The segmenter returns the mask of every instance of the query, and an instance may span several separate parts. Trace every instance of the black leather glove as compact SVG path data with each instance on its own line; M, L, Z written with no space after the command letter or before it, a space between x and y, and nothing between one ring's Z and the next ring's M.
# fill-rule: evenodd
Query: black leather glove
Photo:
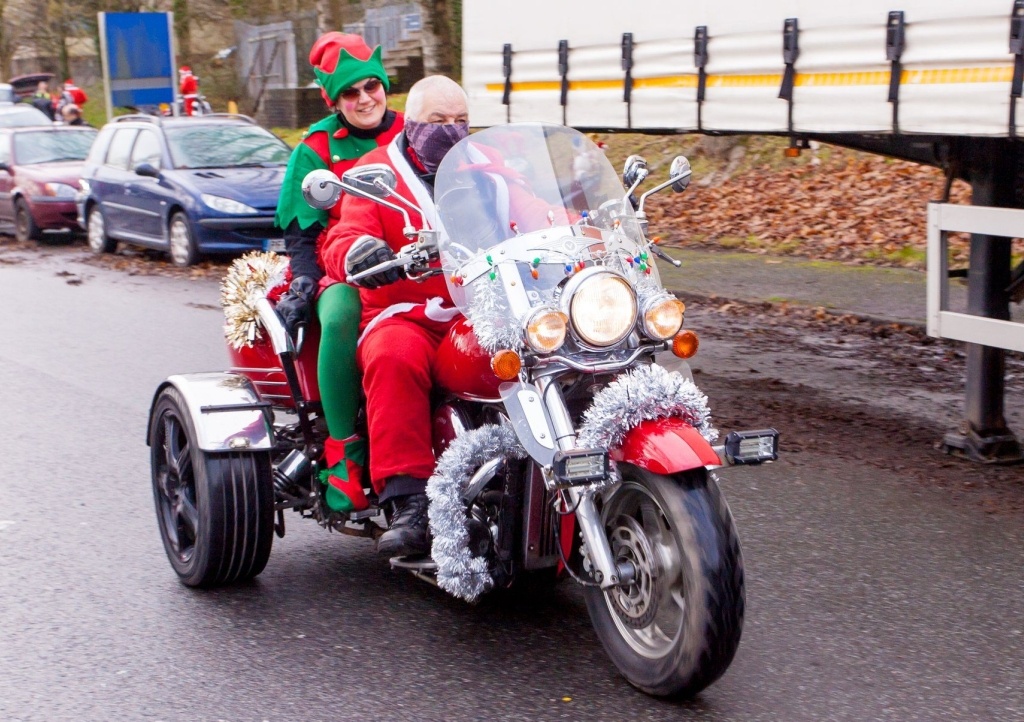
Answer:
M385 241L367 235L363 235L355 241L348 252L345 263L347 276L351 276L367 270L380 264L396 258L395 254ZM393 267L376 273L353 282L354 285L370 289L375 289L396 282L406 277L404 269L400 267Z
M287 292L282 295L275 308L289 333L295 338L299 327L308 325L311 320L319 283L309 276L300 276L293 279Z

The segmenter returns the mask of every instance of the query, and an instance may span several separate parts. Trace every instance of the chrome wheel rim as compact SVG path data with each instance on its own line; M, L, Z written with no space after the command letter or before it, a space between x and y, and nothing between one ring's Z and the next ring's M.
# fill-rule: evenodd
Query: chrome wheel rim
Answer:
M194 555L199 526L199 514L197 504L195 470L192 462L191 447L185 425L177 414L169 410L163 413L157 428L158 437L153 445L154 463L154 487L160 524L170 548L181 563L187 564Z
M169 232L169 236L170 254L173 261L176 265L182 266L187 264L189 260L191 252L191 243L189 230L185 222L179 218L172 221Z
M105 231L102 213L98 209L94 209L90 213L87 224L87 230L88 242L90 249L96 252L101 252L105 244Z
M634 577L629 585L609 589L603 593L613 621L622 637L638 654L651 659L661 658L672 650L683 632L686 606L682 551L669 523L667 514L648 489L634 482L626 482L615 491L602 512L615 562L628 562L634 567Z

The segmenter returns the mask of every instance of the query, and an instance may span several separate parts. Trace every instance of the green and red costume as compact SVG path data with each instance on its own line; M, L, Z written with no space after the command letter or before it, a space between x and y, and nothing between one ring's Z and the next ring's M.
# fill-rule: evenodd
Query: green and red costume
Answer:
M334 113L313 125L291 155L281 191L275 222L284 232L292 277L307 276L319 283L316 311L322 328L318 359L318 377L322 404L329 434L325 447L325 469L320 473L328 506L335 511L359 510L368 506L362 479L366 453L365 441L356 434L355 424L360 398L360 380L355 358L361 312L358 290L324 274L320 251L328 230L338 222L340 203L325 211L308 206L301 194L301 182L311 170L328 169L340 176L368 152L388 144L403 128L403 115L389 110L378 127L366 131L347 124L340 113ZM371 52L359 36L328 33L316 42L309 56L329 107L342 90L363 79L377 76L387 88L387 76L380 61L380 47Z

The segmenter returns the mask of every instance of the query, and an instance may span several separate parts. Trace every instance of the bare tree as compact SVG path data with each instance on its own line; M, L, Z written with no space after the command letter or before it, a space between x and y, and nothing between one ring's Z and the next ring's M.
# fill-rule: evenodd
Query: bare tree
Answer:
M456 54L461 43L461 34L457 29L461 8L461 0L418 0L416 4L421 16L421 35L424 70L426 75L438 74L453 75L457 69Z

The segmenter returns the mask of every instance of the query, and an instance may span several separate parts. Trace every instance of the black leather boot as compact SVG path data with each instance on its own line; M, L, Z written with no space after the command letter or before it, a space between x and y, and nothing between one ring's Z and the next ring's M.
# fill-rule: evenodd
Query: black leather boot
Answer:
M393 506L391 511L389 528L379 539L377 545L378 552L389 557L402 556L425 555L430 553L430 544L428 534L428 499L426 494L414 494L395 498L392 502Z

